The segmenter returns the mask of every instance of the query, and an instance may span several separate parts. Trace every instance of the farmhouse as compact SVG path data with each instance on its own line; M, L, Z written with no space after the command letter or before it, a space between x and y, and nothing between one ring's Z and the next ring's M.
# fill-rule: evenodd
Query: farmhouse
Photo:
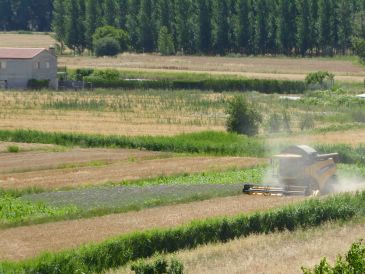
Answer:
M57 59L54 48L47 49L43 48L0 48L0 88L19 89L25 89L28 85L28 81L32 79L39 80L49 80L49 87L56 90L58 85L57 78Z

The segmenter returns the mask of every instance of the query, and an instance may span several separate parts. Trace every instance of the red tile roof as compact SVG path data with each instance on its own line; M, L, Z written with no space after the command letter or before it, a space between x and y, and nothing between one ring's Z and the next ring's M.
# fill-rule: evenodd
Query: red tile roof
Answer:
M0 48L0 59L31 59L33 58L42 52L48 50L44 48Z

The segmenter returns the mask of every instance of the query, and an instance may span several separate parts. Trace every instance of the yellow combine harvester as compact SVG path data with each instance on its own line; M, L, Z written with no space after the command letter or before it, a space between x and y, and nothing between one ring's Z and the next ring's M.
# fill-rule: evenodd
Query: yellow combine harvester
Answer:
M333 187L337 180L336 175L336 162L339 158L338 153L324 154L318 154L318 152L309 146L303 145L298 145L287 148L278 155L274 156L271 161L272 165L273 178L277 179L278 181L269 186L264 186L249 184L245 184L243 191L245 194L256 195L265 195L288 196L292 195L315 196L329 193L333 191Z

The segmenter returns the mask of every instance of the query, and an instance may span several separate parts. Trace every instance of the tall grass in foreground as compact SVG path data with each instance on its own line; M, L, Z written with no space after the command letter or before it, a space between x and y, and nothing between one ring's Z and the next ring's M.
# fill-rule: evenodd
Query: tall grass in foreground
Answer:
M327 198L323 200L315 199L309 200L299 204L265 212L260 212L250 215L242 215L230 218L217 218L194 222L190 224L170 229L157 229L145 232L137 232L112 239L103 243L85 246L78 249L57 253L48 253L33 259L18 263L12 262L1 262L0 267L0 272L12 273L100 273L111 268L116 268L134 260L149 257L156 253L170 253L178 250L195 248L199 245L211 243L224 242L237 238L247 236L253 233L268 233L276 231L290 230L318 226L328 221L335 220L347 220L357 215L364 214L365 192L354 195L346 194Z

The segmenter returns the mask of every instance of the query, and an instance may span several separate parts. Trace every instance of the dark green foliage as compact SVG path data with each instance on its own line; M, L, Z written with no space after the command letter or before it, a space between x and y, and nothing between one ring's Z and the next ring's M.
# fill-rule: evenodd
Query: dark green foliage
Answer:
M94 73L94 69L90 68L79 68L81 69L76 69L75 74L75 80L80 81L82 81L84 77L90 76L90 75Z
M98 70L92 75L85 78L86 81L92 83L95 88L111 88L134 89L192 89L207 90L219 92L230 91L256 91L266 93L303 93L306 89L306 84L301 81L269 80L267 79L250 79L224 78L220 79L211 77L208 79L191 79L187 76L180 79L174 79L178 77L147 77L144 81L136 80L124 80L121 73L120 75L116 70L113 79L102 77L101 76L105 72L102 70Z
M158 42L158 48L159 52L163 55L171 55L175 54L175 51L173 37L169 32L167 28L168 27L162 27L159 33Z
M322 259L319 265L315 266L313 270L302 267L303 274L334 274L338 273L349 274L358 274L365 273L365 245L362 240L353 244L348 252L344 258L340 256L338 257L334 266L332 266L328 263L326 258Z
M49 80L44 80L30 79L27 84L27 88L32 90L36 90L47 89L49 88Z
M195 54L199 53L210 54L214 53L225 54L233 53L254 54L274 54L322 56L337 54L351 54L351 37L365 39L365 6L361 0L275 0L202 0L198 1L188 0L171 1L163 0L48 0L40 1L16 0L0 0L0 30L49 31L53 29L62 49L65 43L80 54L86 48L92 51L92 36L97 28L108 25L126 30L130 35L131 49L140 52L156 52L158 48L158 32L164 26L172 36L175 50L180 53Z
M155 256L152 260L153 261L147 261L143 259L139 260L136 262L132 264L131 269L133 271L137 274L183 274L183 268L184 270L183 264L179 261L175 259L172 259L169 261L165 258L160 255L159 256Z
M94 41L93 46L94 51L96 56L98 57L107 56L115 56L121 51L118 41L113 38L107 37L106 38L102 38L98 40Z
M227 130L230 132L234 132L251 136L258 134L259 126L262 121L262 117L260 113L255 109L253 105L249 104L246 99L242 96L235 96L229 103L228 110L227 108L226 112L228 116L227 123Z
M18 153L20 150L19 146L13 145L7 147L7 151L10 153Z
M92 36L93 43L94 45L100 40L104 38L111 38L115 40L116 40L119 45L119 51L124 51L128 49L129 43L129 36L124 30L115 28L116 27L110 26L103 26L105 27L100 27L96 29L94 34Z
M324 88L328 87L330 88L334 85L334 81L335 75L326 71L319 71L317 72L309 73L306 77L305 81L308 86L319 86L320 88Z
M365 60L365 40L361 38L354 38L352 41L352 45L356 54L356 56L357 54L363 63Z
M314 199L298 204L275 210L249 215L243 215L230 218L217 218L194 222L188 225L169 229L161 229L135 233L118 237L100 244L96 244L65 252L44 255L24 262L17 262L1 263L0 268L6 273L68 273L100 273L108 269L124 265L133 260L149 257L157 253L169 253L184 249L191 249L199 245L219 242L246 236L255 233L268 233L276 231L291 230L321 225L325 222L335 220L347 220L355 216L357 211L365 205L365 193L358 193L353 196L349 194L345 194L324 199Z

